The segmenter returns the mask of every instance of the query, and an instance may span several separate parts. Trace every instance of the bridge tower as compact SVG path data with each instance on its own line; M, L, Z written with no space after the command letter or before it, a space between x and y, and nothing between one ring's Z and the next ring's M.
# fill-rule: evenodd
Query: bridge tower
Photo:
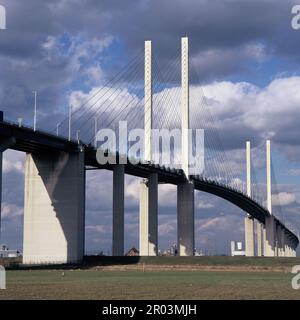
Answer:
M182 136L181 155L182 168L186 177L186 181L181 183L177 187L177 215L178 237L178 252L180 256L192 256L194 253L194 184L189 178L189 157L190 153L189 136L189 48L188 37L181 38L181 119L181 132Z
M277 256L276 255L276 225L274 217L272 213L272 192L271 169L271 144L270 140L267 140L266 145L266 160L267 182L267 208L270 214L270 216L266 217L265 221L264 252L264 256L271 257Z
M155 172L148 176L148 178L141 181L140 188L140 256L156 256L158 251L158 176ZM152 100L152 45L151 41L145 41L145 67L144 100L144 124L145 136L144 138L145 142L144 151L145 153L144 158L145 162L152 162L152 123L153 119Z
M245 219L245 255L249 257L253 257L254 255L254 220L251 216L251 215L247 214L247 216ZM250 141L246 141L246 168L247 196L251 198L251 146Z

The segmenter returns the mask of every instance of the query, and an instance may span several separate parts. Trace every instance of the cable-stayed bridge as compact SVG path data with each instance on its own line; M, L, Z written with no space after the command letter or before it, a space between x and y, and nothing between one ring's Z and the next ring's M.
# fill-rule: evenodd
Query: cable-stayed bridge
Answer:
M272 212L272 197L271 150L270 141L267 141L267 199L262 199L262 193L256 191L251 162L250 141L246 145L246 184L241 183L233 169L202 91L190 85L191 69L188 52L188 39L183 37L181 59L172 59L170 64L160 65L152 56L152 46L150 41L145 41L145 54L138 54L110 81L85 97L80 92L73 95L68 117L53 127L52 133L41 130L32 129L5 121L0 122L1 151L12 149L26 152L23 263L60 263L81 261L84 252L85 188L85 170L109 169L113 171L113 255L122 256L124 251L124 175L127 174L143 178L140 185L140 255L157 255L158 249L158 183L167 183L177 185L178 249L180 256L194 255L194 191L199 190L221 197L245 211L245 244L247 256L295 256L299 240L297 234ZM179 128L179 146L175 137L166 139L168 150L164 149L163 133L174 133ZM194 169L191 160L193 152L198 166ZM201 144L197 144L196 133L198 129ZM158 140L154 140L154 130L158 130ZM164 154L169 152L169 161L165 161ZM128 131L132 136L132 142L128 141ZM142 148L133 148L139 141ZM120 129L120 121L127 126Z

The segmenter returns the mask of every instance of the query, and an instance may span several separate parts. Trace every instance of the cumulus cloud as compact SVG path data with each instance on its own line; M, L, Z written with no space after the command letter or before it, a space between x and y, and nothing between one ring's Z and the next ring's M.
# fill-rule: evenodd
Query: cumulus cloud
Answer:
M300 83L300 77L288 77L273 80L265 88L260 88L248 83L217 82L209 85L204 86L203 90L210 106L214 111L218 129L223 139L225 146L235 149L243 147L246 140L251 140L254 147L266 139L271 137L273 142L284 148L288 155L293 155L287 147L299 145L300 142L298 138L300 134L299 129L298 120L300 117L300 112L298 106L300 102L300 96L298 88Z
M273 205L278 206L286 206L291 204L295 202L296 202L296 195L291 193L285 192L281 192L272 196L272 201Z
M2 212L1 212L3 219L8 218L10 219L18 217L23 215L23 208L14 204L10 204L5 202L2 205Z
M23 173L24 171L24 161L25 155L20 152L14 152L10 150L7 150L4 155L3 160L3 166L2 171L3 169L3 173L16 172Z
M8 115L14 119L20 114L30 119L32 113L27 109L31 102L31 90L39 90L40 96L41 124L47 125L47 111L52 110L60 117L61 107L66 103L64 93L80 82L98 83L106 69L110 72L114 71L112 58L119 61L128 59L122 52L131 56L142 48L145 39L153 39L156 59L163 65L177 53L179 58L180 36L189 35L191 42L191 58L195 61L200 77L204 80L239 74L246 69L248 74L252 60L260 64L271 56L289 56L295 60L298 46L297 35L290 27L290 9L293 1L273 1L271 6L268 0L246 0L241 6L238 0L231 1L224 6L223 1L190 0L183 2L178 0L154 1L143 1L138 4L128 1L119 1L118 4L107 0L101 1L89 0L84 2L67 0L40 2L29 0L25 3L14 0L3 0L2 4L8 9L8 28L5 33L1 33L1 45L0 62L2 77L6 80L0 84L1 99ZM116 41L120 41L121 58L117 55L110 58L104 52ZM32 15L32 11L39 14Z
M290 175L295 176L299 176L300 174L300 169L291 169L288 171Z
M165 236L171 233L175 232L176 228L175 226L176 222L174 219L169 219L168 221L164 223L159 225L158 229L158 233L163 235Z
M214 228L217 230L219 229L223 230L229 227L231 222L229 218L225 216L220 216L210 219L208 219L201 224L199 228L200 231L205 231L210 230Z
M197 201L196 199L196 208L199 209L205 209L212 208L215 206L211 203L206 203L203 201L199 200Z
M111 232L112 231L112 227L111 226L103 225L89 225L87 226L86 227L86 231L88 232L92 231L96 232L100 234L105 234L106 236L106 234Z
M202 87L196 86L191 86L191 116L192 120L202 119L192 126L204 127L218 145L220 139L225 149L230 149L230 159L235 160L241 156L237 151L245 148L245 140L251 140L253 148L269 138L274 142L284 147L299 145L299 128L297 119L300 115L298 106L300 102L300 96L298 88L300 84L300 77L289 77L272 80L265 88L260 88L250 83L244 82L234 83L229 81L213 82ZM137 96L126 88L113 90L103 87L92 88L88 94L81 91L73 91L70 96L70 103L76 108L83 105L88 97L93 97L86 107L91 113L87 118L91 118L92 112L100 113L102 109L101 117L111 119L107 114L120 115L114 121L126 120L130 121L136 117L137 104L141 109L140 116L142 120L143 99ZM160 101L167 91L170 97L175 97L178 92L178 87L165 89L155 94L154 101ZM155 111L166 115L164 110L169 110L172 106L163 101ZM174 123L169 125L175 127L180 127L179 118L172 118L168 115ZM204 98L205 105L199 105ZM127 107L126 112L121 113L124 107ZM110 92L106 95L98 92ZM93 105L97 102L97 108ZM175 108L174 112L178 112ZM213 132L210 128L214 128Z

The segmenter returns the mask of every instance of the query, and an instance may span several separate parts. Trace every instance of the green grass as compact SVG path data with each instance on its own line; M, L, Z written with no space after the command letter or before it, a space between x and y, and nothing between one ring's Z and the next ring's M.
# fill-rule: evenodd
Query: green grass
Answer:
M300 299L300 291L292 290L291 285L292 273L268 272L204 271L138 271L72 270L65 271L49 270L17 270L7 272L7 290L0 290L0 299L120 299L124 300L143 299Z
M292 290L291 281L293 276L290 272L293 265L300 264L300 258L256 258L234 257L92 257L86 259L84 263L75 270L70 266L64 266L65 270L62 270L62 266L43 267L42 269L14 265L12 270L7 270L7 290L0 292L0 299L126 299L130 300L139 299L271 299L300 299L300 291ZM93 264L98 268L92 268Z
M147 264L160 265L189 265L212 266L243 266L274 267L291 267L294 265L300 264L300 258L288 258L250 257L240 257L218 256L205 256L201 257L197 256L191 257L175 257L171 256L169 257L102 257L96 258L97 264L109 265L143 263Z
M254 266L254 267L283 268L290 268L294 265L300 265L300 258L286 258L248 257L231 257L225 256L183 257L127 257L91 256L85 257L85 261L77 267L88 268L93 265L97 266L102 265L102 266L115 265L137 265L141 264L150 265L155 265L159 266L162 265L169 266L178 265L185 266L183 265L206 266L245 266L249 267ZM0 265L4 265L8 268L15 269L25 269L29 267L21 264L22 258L17 258L15 259L0 259ZM41 269L42 268L61 268L61 264L57 266L31 266L31 268ZM75 268L73 264L72 266L63 266L66 267Z

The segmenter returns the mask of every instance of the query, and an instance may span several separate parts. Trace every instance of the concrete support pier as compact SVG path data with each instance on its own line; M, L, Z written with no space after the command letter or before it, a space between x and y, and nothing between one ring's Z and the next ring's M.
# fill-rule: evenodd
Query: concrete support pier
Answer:
M266 253L265 251L266 237L266 226L264 225L262 225L262 242L263 254L265 257Z
M293 248L293 255L291 256L296 257L297 257L296 249L294 245Z
M274 257L276 254L275 250L276 248L275 237L276 227L275 220L273 216L268 216L270 217L266 217L265 224L266 231L265 250L264 256L269 257Z
M294 243L292 242L291 238L289 238L286 234L285 250L285 256L288 257L295 257L297 256L296 252L296 248Z
M287 257L289 257L289 259L292 255L291 241L289 237L286 237L286 245Z
M247 216L245 219L245 255L248 257L253 257L254 255L254 220L251 216Z
M262 227L260 222L257 222L257 229L256 227L257 235L257 256L261 257L263 255L262 246Z
M179 184L177 188L177 217L178 239L178 254L181 256L194 256L194 185L191 181L186 181L186 182Z
M285 245L284 243L285 251L285 257L289 257L290 253L289 248L289 239L285 233Z
M81 261L84 253L85 201L85 177L84 152L72 153L56 152L58 153L30 154L26 154L25 175L24 224L23 255L23 264L41 264L74 263Z
M278 256L280 257L284 257L284 231L281 226L277 226L277 235L278 251Z
M140 185L140 256L156 256L158 252L158 175L155 173L149 176L147 180L143 180Z
M113 171L113 217L112 252L112 256L124 256L124 176L125 178L124 169L124 165L119 164L114 166Z
M285 257L285 232L283 228L281 228L280 236L281 240L280 239L281 243L281 256L284 257Z

